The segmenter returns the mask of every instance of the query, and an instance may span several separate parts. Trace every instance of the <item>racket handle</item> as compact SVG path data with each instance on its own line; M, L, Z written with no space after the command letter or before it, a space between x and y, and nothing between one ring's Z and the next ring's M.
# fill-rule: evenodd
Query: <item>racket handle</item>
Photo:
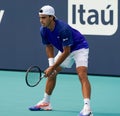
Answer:
M50 74L53 75L57 73L57 71L55 70ZM44 73L41 77L42 78L46 77Z
M45 74L44 74L40 77L43 78L45 77Z

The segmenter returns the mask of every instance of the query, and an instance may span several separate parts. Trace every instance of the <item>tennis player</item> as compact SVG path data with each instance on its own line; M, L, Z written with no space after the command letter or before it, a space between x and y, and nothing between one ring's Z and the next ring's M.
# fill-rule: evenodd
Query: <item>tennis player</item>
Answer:
M87 76L88 59L89 49L88 44L86 40L82 34L78 31L74 29L63 21L57 19L55 15L55 11L53 7L48 5L46 5L42 7L39 12L40 21L41 25L40 30L41 35L43 44L46 46L46 52L48 59L49 66L44 72L46 77L48 77L47 79L45 91L43 99L36 104L36 105L29 108L29 110L33 111L44 110L52 110L51 104L50 102L50 98L54 89L56 82L56 77L58 73L58 72L62 70L62 68L71 68L74 63L76 64L76 69L79 79L81 83L82 88L82 92L84 100L84 102L83 109L80 111L79 116L92 116L92 110L91 112L90 102L91 88L90 83ZM54 48L58 49L59 50L58 54L54 57Z

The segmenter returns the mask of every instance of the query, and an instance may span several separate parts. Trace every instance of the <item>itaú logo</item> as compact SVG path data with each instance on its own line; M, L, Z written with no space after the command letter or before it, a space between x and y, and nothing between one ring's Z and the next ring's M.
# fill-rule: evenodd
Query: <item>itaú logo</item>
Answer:
M118 0L68 0L68 22L70 25L78 30L80 30L80 32L86 35L114 35L118 28Z
M0 24L1 22L4 14L4 10L0 10Z

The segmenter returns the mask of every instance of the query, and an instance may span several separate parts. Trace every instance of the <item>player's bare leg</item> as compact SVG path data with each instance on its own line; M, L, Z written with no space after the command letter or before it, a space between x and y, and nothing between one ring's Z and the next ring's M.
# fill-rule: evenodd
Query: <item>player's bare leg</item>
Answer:
M56 83L56 76L58 75L55 75L49 78L48 76L46 83L45 92L49 95L51 95L55 87Z
M53 73L53 75L47 78L45 92L49 95L51 95L55 87L56 83L56 79L57 75L62 69L63 68L59 67L56 69L56 73Z
M89 98L90 99L91 92L91 88L87 75L87 68L83 66L77 68L77 72L79 77L80 83L81 81L82 89L83 97L85 98Z
M52 110L52 108L50 102L50 97L55 87L56 83L56 79L58 72L62 70L59 66L56 70L56 72L51 75L51 76L47 78L46 85L45 89L44 98L40 101L34 106L29 108L29 110L33 111L44 110Z
M83 109L80 113L79 116L85 116L83 115L88 116L92 116L92 114L90 106L90 102L91 90L91 86L87 76L87 67L81 66L77 68L76 69L79 77L80 83L81 81L82 90L84 101L84 105Z

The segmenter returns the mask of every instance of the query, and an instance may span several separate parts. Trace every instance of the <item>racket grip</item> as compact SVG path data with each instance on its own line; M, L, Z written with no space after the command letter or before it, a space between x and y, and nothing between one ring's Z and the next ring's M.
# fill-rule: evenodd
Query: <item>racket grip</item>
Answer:
M53 75L57 73L57 71L55 70L49 75ZM41 78L46 77L44 73L41 77Z
M52 73L52 75L56 74L57 72L55 69Z
M45 77L45 74L44 74L40 77L43 78Z

